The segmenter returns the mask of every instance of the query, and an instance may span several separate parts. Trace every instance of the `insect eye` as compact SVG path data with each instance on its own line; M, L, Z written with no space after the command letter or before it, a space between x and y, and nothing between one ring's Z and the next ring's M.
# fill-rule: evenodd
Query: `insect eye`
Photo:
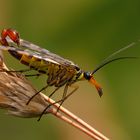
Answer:
M90 80L91 76L91 73L89 72L84 72L84 77L85 79Z

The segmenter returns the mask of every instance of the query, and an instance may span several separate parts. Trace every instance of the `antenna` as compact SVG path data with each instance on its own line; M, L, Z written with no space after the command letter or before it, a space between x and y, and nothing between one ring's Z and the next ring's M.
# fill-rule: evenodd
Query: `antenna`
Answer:
M129 59L135 59L139 57L120 57L112 59L111 58L116 55L126 50L127 49L132 47L136 45L136 43L134 42L126 46L125 47L118 50L113 53L106 58L100 63L102 64L100 64L93 70L92 74L96 73L97 71L106 65L110 63L118 60Z

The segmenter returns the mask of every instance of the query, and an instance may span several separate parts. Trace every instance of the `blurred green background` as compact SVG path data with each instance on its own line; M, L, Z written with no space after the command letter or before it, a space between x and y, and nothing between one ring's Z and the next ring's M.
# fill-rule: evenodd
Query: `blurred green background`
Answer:
M50 1L46 0L31 0L27 1L17 0L0 0L1 9L0 16L0 31L4 28L13 28L20 32L21 37L32 42L73 61L81 67L82 69L92 71L95 67L98 64L107 56L120 48L140 39L140 1L138 0L129 1L113 0L71 0L67 1L63 0L54 0ZM104 94L101 99L97 94L97 93L94 87L90 85L87 81L78 83L80 87L78 91L70 98L65 102L64 106L100 131L112 140L136 140L140 139L140 90L139 86L140 82L140 60L127 60L125 61L115 62L105 67L97 73L95 76L97 80L102 86L104 90ZM39 140L55 140L53 139L62 140L72 140L70 139L90 140L90 138L81 132L50 115L44 116L40 122L35 121L38 119L25 119L13 117L5 115L5 111L0 111L0 139L9 140ZM140 42L134 47L129 49L117 56L140 56ZM19 64L17 68L18 70L23 66L15 60L7 59L11 64L10 60L14 63L11 67L16 67L17 63ZM37 88L41 87L44 81L35 82L34 83Z

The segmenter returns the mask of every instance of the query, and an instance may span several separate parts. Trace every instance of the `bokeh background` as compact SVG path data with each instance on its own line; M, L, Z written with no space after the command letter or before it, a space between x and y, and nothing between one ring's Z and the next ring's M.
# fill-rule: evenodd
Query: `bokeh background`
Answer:
M117 50L131 43L140 39L140 1L138 0L129 1L115 0L56 0L31 0L27 1L17 0L0 0L0 31L4 28L13 28L20 32L21 37L37 44L47 49L73 61L81 67L82 69L91 71L107 56ZM97 80L103 86L104 94L100 99L94 87L90 85L87 81L78 83L80 87L78 91L70 98L65 102L64 106L100 131L112 140L136 140L140 139L140 87L139 89L140 81L140 60L127 60L123 61L115 62L105 67L101 70L97 72L95 76ZM90 138L78 130L50 115L44 116L40 122L35 121L38 119L27 119L12 117L5 114L5 111L0 111L0 139L9 140L39 140L55 140L53 139L62 140L77 140L75 139L84 140L90 140ZM137 43L136 47L131 48L120 54L117 56L140 56L140 43ZM20 63L7 55L5 59L11 68L21 69L23 67ZM37 80L33 80L33 83L38 90L45 83L45 79L41 79Z

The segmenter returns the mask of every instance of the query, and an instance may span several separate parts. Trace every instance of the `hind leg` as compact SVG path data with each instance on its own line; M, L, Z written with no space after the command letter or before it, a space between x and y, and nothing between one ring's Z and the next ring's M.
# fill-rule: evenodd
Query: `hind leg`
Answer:
M39 122L41 118L48 108L49 108L53 105L57 103L60 103L59 107L58 107L56 112L58 112L58 111L60 107L68 97L69 97L80 87L76 85L70 85L70 87L74 88L68 95L67 93L69 85L66 85L64 89L64 93L63 94L62 99L59 100L47 106L40 115L39 119L38 120Z

